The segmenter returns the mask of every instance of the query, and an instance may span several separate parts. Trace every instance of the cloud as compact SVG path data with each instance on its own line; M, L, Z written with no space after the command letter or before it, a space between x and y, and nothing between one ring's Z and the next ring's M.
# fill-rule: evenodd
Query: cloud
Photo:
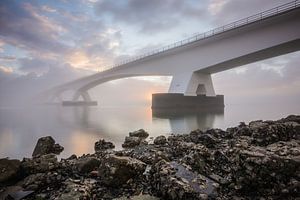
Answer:
M95 11L99 16L111 18L115 22L120 22L124 23L128 25L139 26L139 31L143 33L154 33L167 30L173 28L179 24L182 23L183 19L190 18L198 18L205 12L200 1L192 3L190 1L170 0L163 1L157 0L147 1L149 0L137 0L117 1L113 1L103 0L95 3Z
M280 0L264 1L263 4L261 0L250 0L252 1L246 0L210 0L209 7L208 5L208 10L213 18L214 24L218 26L227 24L232 22L264 11L283 4L286 3L290 2L290 0Z
M14 56L0 56L0 60L5 61L12 61L16 60L16 57Z
M63 53L68 50L68 47L60 42L59 43L58 36L58 32L62 30L63 28L57 25L47 18L39 14L33 6L29 3L21 2L17 2L13 0L2 0L0 3L0 35L1 39L6 43L26 49L30 51L42 52L51 54L56 53L56 54Z
M54 60L50 60L35 58L34 59L30 58L20 58L22 59L18 59L20 66L19 70L25 73L35 73L39 75L43 74L49 71L50 68L53 67L57 66L59 64L58 62Z
M3 92L1 89L1 86L5 85L3 84L9 81L14 79L17 76L13 73L13 69L11 67L3 66L0 65L0 100L2 101L1 97Z

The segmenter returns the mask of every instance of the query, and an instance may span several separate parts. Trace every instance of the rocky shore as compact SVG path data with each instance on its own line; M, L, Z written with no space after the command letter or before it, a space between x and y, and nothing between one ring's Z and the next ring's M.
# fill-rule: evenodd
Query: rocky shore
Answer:
M292 115L276 121L253 121L248 124L242 123L235 127L226 130L212 129L204 131L196 130L188 134L180 135L160 136L152 140L147 139L149 134L142 129L131 133L125 139L122 150L114 151L114 144L101 139L95 143L95 153L78 157L74 155L66 159L58 160L56 155L63 151L63 147L55 143L54 139L49 136L41 138L38 141L31 158L25 158L21 161L6 158L0 159L0 199L16 200L21 199L35 200L50 199L62 200L89 199L112 199L119 200L132 199L137 200L144 199L148 200L169 199L257 199L261 200L278 199L299 199L300 189L300 116Z

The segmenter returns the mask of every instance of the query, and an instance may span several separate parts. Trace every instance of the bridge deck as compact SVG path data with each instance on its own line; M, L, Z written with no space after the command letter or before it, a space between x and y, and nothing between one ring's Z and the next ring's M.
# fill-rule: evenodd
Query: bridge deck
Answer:
M300 7L300 0L297 0L284 4L262 12L239 20L213 29L208 31L185 39L154 50L122 61L115 64L111 66L105 67L100 71L102 72L134 62L147 58L154 55L157 55L164 52L173 50L173 49L191 44L198 41L202 40L221 34L225 32L245 26L262 20L282 14L298 8Z

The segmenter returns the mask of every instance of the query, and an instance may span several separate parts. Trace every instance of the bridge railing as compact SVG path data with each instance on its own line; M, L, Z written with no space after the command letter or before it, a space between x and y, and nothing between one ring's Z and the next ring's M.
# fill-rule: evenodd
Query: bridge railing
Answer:
M197 34L191 37L185 39L162 47L146 53L133 57L127 59L116 63L113 65L105 68L100 71L104 71L121 66L132 62L137 61L150 56L156 55L169 50L172 49L186 45L194 42L202 40L213 36L233 29L241 27L245 25L265 19L285 12L300 7L300 0L296 0L279 6L248 17L242 19L225 25L208 31L203 33Z

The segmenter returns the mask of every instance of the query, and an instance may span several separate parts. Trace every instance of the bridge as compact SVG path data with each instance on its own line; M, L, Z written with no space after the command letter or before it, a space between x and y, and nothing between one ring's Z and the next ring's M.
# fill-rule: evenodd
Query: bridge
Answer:
M63 101L60 97L65 91L73 91L73 95L69 102L78 102L81 96L84 102L93 102L88 92L88 90L98 85L109 81L128 77L145 76L172 76L171 84L168 93L173 94L183 94L183 96L197 96L216 97L211 77L212 74L262 60L289 53L300 50L300 0L296 0L234 22L197 35L139 56L124 61L95 74L69 82L51 89L47 91L47 102Z

